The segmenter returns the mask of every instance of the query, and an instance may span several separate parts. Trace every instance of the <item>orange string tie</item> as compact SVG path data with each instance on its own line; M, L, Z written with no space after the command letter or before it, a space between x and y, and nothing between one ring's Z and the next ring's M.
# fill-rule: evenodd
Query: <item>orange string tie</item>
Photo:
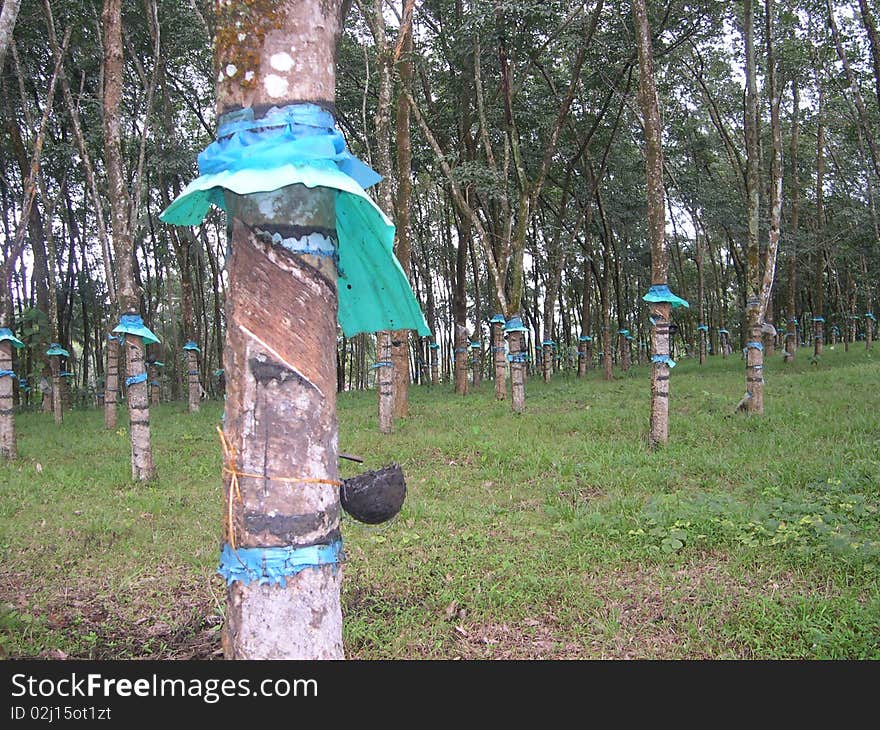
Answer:
M231 475L229 490L227 496L227 510L225 530L230 546L235 550L234 528L233 521L233 500L237 499L239 503L243 503L238 479L241 477L272 480L289 483L312 484L321 484L338 487L342 486L343 482L338 480L311 478L276 476L244 472L237 469L235 451L234 447L230 444L221 428L217 425L216 429L219 435L224 456L225 463L222 471Z

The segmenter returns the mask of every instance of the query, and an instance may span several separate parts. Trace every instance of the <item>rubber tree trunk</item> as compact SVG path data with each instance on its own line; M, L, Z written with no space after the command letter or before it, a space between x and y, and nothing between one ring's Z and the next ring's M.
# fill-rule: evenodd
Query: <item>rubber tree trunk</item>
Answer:
M439 348L435 347L430 347L430 358L431 380L431 384L435 386L439 385L440 380L439 375L439 363L438 356Z
M122 99L124 66L123 62L121 0L104 0L102 19L104 42L104 83L103 116L105 163L113 223L112 227L116 260L119 308L122 315L138 316L139 292L134 272L135 265L134 246L131 228L131 205L122 157L120 111ZM140 482L150 480L155 474L150 438L149 409L144 356L144 345L141 337L126 334L124 344L127 376L126 380L130 427L132 477Z
M506 400L507 390L507 365L505 352L504 335L504 324L500 322L493 322L491 326L492 349L494 372L494 383L495 399L501 401Z
M117 404L119 388L119 343L115 335L109 335L106 344L106 359L107 357L104 393L104 424L107 429L115 429L117 422Z
M523 413L525 410L525 373L526 363L519 358L515 357L510 364L511 368L511 400L512 410L517 413ZM525 338L521 332L510 332L508 338L508 342L510 353L515 356L524 353Z
M813 321L814 356L818 358L822 355L824 340L824 288L825 259L823 247L825 222L824 191L825 158L824 103L824 97L820 86L817 131L816 180L816 236L817 242Z
M232 517L226 537L244 548L301 547L331 544L339 538L340 502L337 486L314 482L284 482L277 478L338 481L338 432L336 396L337 273L333 258L294 253L271 241L274 232L284 239L321 236L335 244L335 190L292 185L275 191L244 196L227 195L232 234L226 314L227 328L224 364L226 378L225 439L235 451L236 469L251 476L239 476L240 500L232 491L228 463L223 488ZM234 76L221 76L217 86L217 116L244 106L253 106L257 117L268 107L310 100L332 110L335 97L335 48L341 24L341 0L283 0L262 16L246 0L220 6L217 17L216 67L236 66ZM223 647L227 659L343 659L340 595L341 571L336 563L311 566L286 578L286 585L235 581L228 586Z
M200 408L200 389L198 356L196 350L186 350L187 356L188 401L188 408L190 413L197 413Z
M394 371L392 333L388 331L377 332L376 346L377 350L376 377L376 382L378 394L378 423L379 431L384 434L392 434L394 427Z
M13 401L13 376L0 376L0 456L7 460L14 460L17 456ZM1 340L0 345L0 370L12 370L12 343L8 340Z
M50 359L50 364L52 375L52 405L55 423L60 425L63 421L63 415L62 392L60 372L60 356L52 356Z
M542 367L543 379L545 383L549 383L551 381L553 368L553 352L552 345L546 344L542 344Z
M644 0L633 0L632 4L637 43L640 76L639 89L639 102L642 113L645 142L646 174L646 192L648 216L648 226L651 248L651 285L666 285L668 277L668 255L665 236L665 194L663 180L663 166L660 113L654 78L653 54L650 29ZM651 409L649 423L649 444L654 447L668 443L669 421L669 391L670 369L668 359L671 353L669 332L671 304L667 302L651 302L650 314L653 319L652 350L651 387Z
M159 371L157 366L150 364L148 367L148 379L150 386L150 397L151 405L159 405L160 401L160 393L161 387L159 384Z
M628 372L630 365L630 350L629 341L624 334L619 334L618 338L620 358L620 364L622 372Z

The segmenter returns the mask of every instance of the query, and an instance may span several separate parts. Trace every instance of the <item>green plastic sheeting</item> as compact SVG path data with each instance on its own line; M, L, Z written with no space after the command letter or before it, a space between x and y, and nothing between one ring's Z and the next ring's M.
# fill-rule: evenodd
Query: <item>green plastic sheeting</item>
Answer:
M356 182L329 161L312 160L306 165L286 164L273 169L227 171L201 176L188 185L181 194L159 217L166 223L190 226L200 224L212 204L226 210L225 189L243 195L274 190L294 184L335 189L339 263L338 286L338 320L347 338L363 332L399 329L414 329L422 336L429 336L431 332L413 294L404 272L393 253L394 225Z

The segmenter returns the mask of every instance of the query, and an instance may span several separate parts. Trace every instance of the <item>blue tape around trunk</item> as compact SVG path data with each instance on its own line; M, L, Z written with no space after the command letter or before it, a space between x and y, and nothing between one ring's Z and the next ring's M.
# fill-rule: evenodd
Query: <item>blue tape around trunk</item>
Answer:
M670 368L674 368L676 364L674 360L668 355L662 355L656 354L652 356L652 363L663 364L667 364Z
M704 324L699 324L696 329L699 331L703 331L707 332L709 331L709 327L708 326Z
M515 363L523 363L527 362L528 357L527 353L523 352L513 353L507 355L508 362Z
M4 370L0 370L0 377L16 377L15 373L11 370L3 369Z
M393 361L381 361L374 364L371 369L376 369L384 367L393 367Z
M228 586L239 580L246 584L256 581L261 585L270 585L277 584L284 588L288 577L294 576L306 569L326 565L337 566L342 556L342 541L338 540L329 544L304 547L240 548L234 549L228 544L224 544L221 551L220 562L217 573L225 578Z
M820 317L813 317L812 320L814 322L819 322L823 323L826 321L824 317L818 316Z
M126 386L130 386L134 384L146 382L147 380L147 372L142 373L126 378L125 382Z

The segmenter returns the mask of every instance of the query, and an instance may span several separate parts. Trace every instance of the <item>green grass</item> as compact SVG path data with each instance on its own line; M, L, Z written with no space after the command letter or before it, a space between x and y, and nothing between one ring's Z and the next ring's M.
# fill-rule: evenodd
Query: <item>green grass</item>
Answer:
M583 381L562 373L547 385L535 377L527 383L527 414L514 415L508 402L494 402L491 380L466 397L455 396L448 385L411 388L411 413L389 437L377 433L375 392L342 394L339 399L340 449L366 457L364 467L342 462L344 476L396 460L404 466L409 487L404 509L390 524L371 527L346 519L343 601L345 653L352 658L880 658L880 365L860 346L845 354L839 346L813 365L805 348L791 366L774 356L766 366L766 415L755 418L732 412L744 389L744 367L739 358L682 361L673 373L669 446L652 452L646 444L649 404L647 369L639 366L607 383L594 370ZM17 418L19 460L0 468L0 647L10 657L176 658L217 656L226 591L215 570L221 531L220 451L215 431L223 405L213 401L192 417L181 403L164 404L151 414L158 479L146 486L131 483L127 431L106 432L98 411L74 411L56 428L50 414L27 413Z

